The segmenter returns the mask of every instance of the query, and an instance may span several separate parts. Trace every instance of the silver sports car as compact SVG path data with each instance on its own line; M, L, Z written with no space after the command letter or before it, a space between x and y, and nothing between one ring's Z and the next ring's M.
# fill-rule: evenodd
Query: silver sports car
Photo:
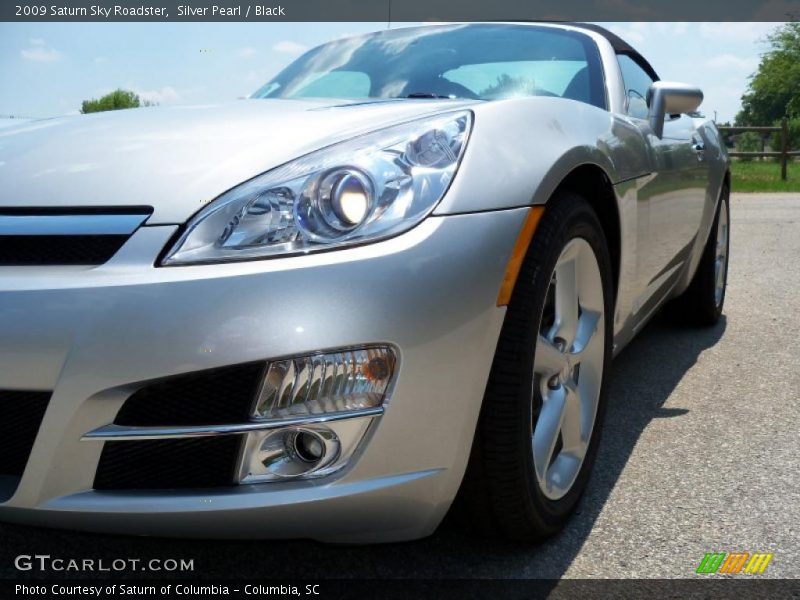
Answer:
M583 24L477 23L400 29L334 41L308 51L248 99L220 105L148 108L29 122L0 134L0 520L58 527L152 535L219 537L307 537L336 542L402 541L431 534L457 498L471 525L484 532L522 540L540 540L562 528L586 487L597 451L611 360L667 301L679 317L703 326L715 323L722 313L727 273L729 161L715 126L696 112L703 94L691 85L662 82L650 64L623 40L600 28Z

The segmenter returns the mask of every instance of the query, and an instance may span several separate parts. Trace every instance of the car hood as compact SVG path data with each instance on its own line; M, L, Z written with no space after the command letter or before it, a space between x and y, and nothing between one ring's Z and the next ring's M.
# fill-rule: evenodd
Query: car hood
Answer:
M153 206L150 224L182 223L213 198L242 182L311 151L357 135L420 116L446 111L469 105L471 101L441 100L389 100L364 102L277 100L242 100L228 104L176 107L152 107L35 121L0 131L0 207L92 207Z

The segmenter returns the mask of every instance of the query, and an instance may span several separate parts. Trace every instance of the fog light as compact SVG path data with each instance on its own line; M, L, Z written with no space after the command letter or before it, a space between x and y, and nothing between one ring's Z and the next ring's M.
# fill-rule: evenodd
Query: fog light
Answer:
M287 428L276 430L254 438L255 443L252 447L252 456L249 466L249 474L270 476L276 479L304 476L331 463L338 457L340 446L339 440L335 433L328 428L318 427L314 428Z
M317 434L305 431L300 431L293 438L293 448L296 455L299 459L307 463L315 464L321 461L325 455L325 444Z
M275 430L253 432L247 435L238 479L243 483L251 483L320 477L334 472L344 467L365 435L372 421L372 417L358 417L330 423L283 427Z
M252 411L252 421L264 427L249 432L246 437L239 468L239 482L253 483L322 477L345 467L368 432L371 424L382 416L384 403L396 375L396 355L392 347L380 345L342 350L271 361L266 366L264 378Z
M379 407L383 402L395 373L395 352L387 345L313 355L269 362L252 417L260 420L319 415L331 413L352 412Z

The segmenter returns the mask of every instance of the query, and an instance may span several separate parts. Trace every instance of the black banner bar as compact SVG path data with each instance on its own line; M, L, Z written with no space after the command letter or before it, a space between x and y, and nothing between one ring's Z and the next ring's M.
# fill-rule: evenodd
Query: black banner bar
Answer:
M189 22L275 21L291 22L358 21L381 22L519 20L608 21L784 21L800 18L800 0L671 0L667 3L663 0L255 0L118 0L111 2L95 0L3 0L0 4L0 21L43 22L47 21L76 22L98 21Z
M461 600L495 598L506 600L541 598L547 597L557 600L608 598L623 599L632 598L691 599L735 598L789 600L800 598L800 583L796 580L778 580L760 579L755 575L737 579L712 578L685 580L467 580L390 580L341 579L331 580L290 580L214 581L156 580L144 578L139 580L88 579L3 581L0 585L0 597L7 598L193 598L206 597L227 598L305 598L309 600L326 600L335 598L358 599L363 598L387 600L411 598L418 599L428 598Z

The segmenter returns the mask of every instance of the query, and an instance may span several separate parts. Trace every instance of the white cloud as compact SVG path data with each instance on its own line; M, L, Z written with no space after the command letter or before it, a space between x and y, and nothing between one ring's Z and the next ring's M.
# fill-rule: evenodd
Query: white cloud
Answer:
M273 50L281 53L290 54L300 54L304 52L309 48L306 45L289 40L284 40L278 42L272 46Z
M257 53L257 49L250 47L240 49L239 54L241 58L249 59L254 57Z
M647 35L651 24L647 22L630 22L628 23L623 23L609 24L608 28L629 43L642 43Z
M759 59L753 56L749 57L739 57L729 53L725 53L711 57L705 61L706 66L713 68L726 69L733 69L750 72L755 70L759 63Z
M660 34L675 35L682 35L688 32L689 28L689 23L685 22L656 22L652 24L655 28L655 31Z
M705 22L699 24L699 33L704 38L716 41L731 42L743 47L761 41L766 35L777 27L778 23L764 22Z
M20 54L23 59L36 62L53 62L61 59L62 56L60 52L54 49L39 45L35 45L28 49L24 49L20 51Z
M649 38L655 36L662 38L665 36L681 36L690 32L690 24L686 22L621 22L616 23L600 23L630 43L642 44Z
M94 64L99 64L106 63L110 60L107 57L103 56L98 56L93 59Z
M166 86L158 90L144 90L134 89L135 92L143 102L148 102L155 103L160 105L177 103L182 99L181 94L171 86Z
M42 38L31 38L29 41L31 45L36 46L41 46L45 45L45 40Z

